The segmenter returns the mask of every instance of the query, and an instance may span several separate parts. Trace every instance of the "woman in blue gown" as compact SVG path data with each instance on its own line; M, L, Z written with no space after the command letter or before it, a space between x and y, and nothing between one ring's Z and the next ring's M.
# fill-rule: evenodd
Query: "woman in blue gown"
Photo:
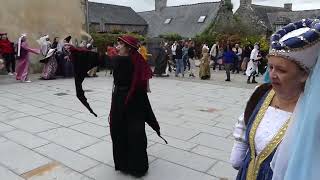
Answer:
M235 127L234 133L235 141L231 155L231 162L234 168L239 170L236 180L297 180L305 179L308 173L304 173L305 176L298 175L300 171L298 163L302 162L304 155L300 154L300 159L296 157L296 152L306 152L303 147L303 140L298 148L293 139L300 137L300 132L309 132L301 130L309 120L301 121L300 119L305 118L306 109L300 110L306 108L306 104L302 104L312 93L306 85L311 84L308 79L313 76L320 48L320 24L318 19L304 19L304 20L290 24L284 27L271 36L271 48L268 57L269 72L271 84L264 84L257 88L249 100L244 113L239 119ZM278 153L278 147L282 147L282 141L287 142L289 137L291 141L282 149L288 150L295 147L298 150L292 152L292 156L284 158L285 151ZM310 179L314 180L316 171L309 171L313 168L302 168L305 172L309 172L308 180ZM309 146L309 152L317 148L312 147L316 144L319 147L319 143L314 143L316 138L313 133ZM315 120L320 116L313 115ZM319 94L314 96L319 100ZM288 136L287 130L290 132L291 136ZM317 158L316 153L312 155ZM313 164L310 158L310 164ZM283 167L286 167L285 172Z

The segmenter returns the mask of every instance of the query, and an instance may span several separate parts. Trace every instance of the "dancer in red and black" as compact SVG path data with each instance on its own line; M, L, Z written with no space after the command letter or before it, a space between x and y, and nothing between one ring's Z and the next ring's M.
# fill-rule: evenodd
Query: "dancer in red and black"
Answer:
M152 77L152 71L147 63L138 51L138 40L131 36L123 36L118 38L118 44L119 56L115 56L112 61L113 65L114 86L113 87L111 107L109 118L111 136L113 145L113 153L115 170L138 177L144 176L147 172L149 167L148 163L147 146L147 139L145 129L145 122L156 132L159 137L163 139L160 134L160 127L154 114L149 101L147 93L148 80ZM97 60L94 60L92 52L82 49L72 47L68 45L71 52L75 73L75 80L77 96L82 103L86 106L91 113L97 116L90 107L85 96L82 87L82 83L89 69L96 66Z
M138 177L144 176L148 170L147 141L145 130L145 123L148 123L157 133L160 137L160 128L152 109L147 94L147 82L152 76L152 71L146 62L138 51L138 41L136 38L129 36L118 37L118 44L119 56L114 58L114 70L113 74L114 78L114 89L112 97L112 102L110 114L110 127L113 144L113 152L115 167L115 169L132 175Z

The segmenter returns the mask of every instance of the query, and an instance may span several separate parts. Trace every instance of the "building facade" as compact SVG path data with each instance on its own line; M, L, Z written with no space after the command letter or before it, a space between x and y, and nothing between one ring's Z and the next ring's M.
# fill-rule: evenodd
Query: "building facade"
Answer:
M43 35L50 34L51 40L55 37L63 38L71 34L76 39L80 39L83 34L85 34L86 26L86 8L87 0L16 0L2 0L0 7L0 32L7 32L10 40L16 42L22 33L26 33L28 36L30 46L35 47L40 47L35 41ZM39 72L41 68L36 56L32 56L32 64L31 68L32 72Z
M110 33L115 31L128 32L132 32L144 35L146 34L148 26L147 22L135 12L132 8L128 7L108 4L89 2L88 5L89 14L88 12L89 28L89 32L97 32L104 33L102 32Z
M138 14L145 19L149 25L147 35L150 37L158 37L165 34L176 33L182 36L187 38L191 38L199 34L203 31L215 20L221 5L221 2L214 2L200 3L188 5L175 6L167 7L167 0L155 0L155 10L151 11L141 12Z

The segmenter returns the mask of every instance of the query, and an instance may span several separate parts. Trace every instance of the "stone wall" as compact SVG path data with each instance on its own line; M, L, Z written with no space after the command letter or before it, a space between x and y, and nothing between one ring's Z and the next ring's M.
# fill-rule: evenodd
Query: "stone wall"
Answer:
M35 47L39 46L35 41L42 35L49 34L52 40L54 36L65 38L67 35L71 35L79 40L84 31L83 30L86 26L86 0L0 0L0 31L7 32L11 41L17 41L17 40L21 33L27 33L30 46ZM39 64L36 57L33 56L32 60L33 68L31 69L38 71L39 69Z

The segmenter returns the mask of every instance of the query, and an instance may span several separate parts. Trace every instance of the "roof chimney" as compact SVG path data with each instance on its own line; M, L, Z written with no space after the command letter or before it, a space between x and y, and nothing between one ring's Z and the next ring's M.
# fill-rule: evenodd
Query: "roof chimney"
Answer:
M160 12L161 11L165 8L167 7L167 0L155 0L155 8L156 12Z
M252 0L240 0L240 5L241 7L246 6L250 6L252 4Z
M292 3L285 3L284 6L285 9L289 11L292 11Z

